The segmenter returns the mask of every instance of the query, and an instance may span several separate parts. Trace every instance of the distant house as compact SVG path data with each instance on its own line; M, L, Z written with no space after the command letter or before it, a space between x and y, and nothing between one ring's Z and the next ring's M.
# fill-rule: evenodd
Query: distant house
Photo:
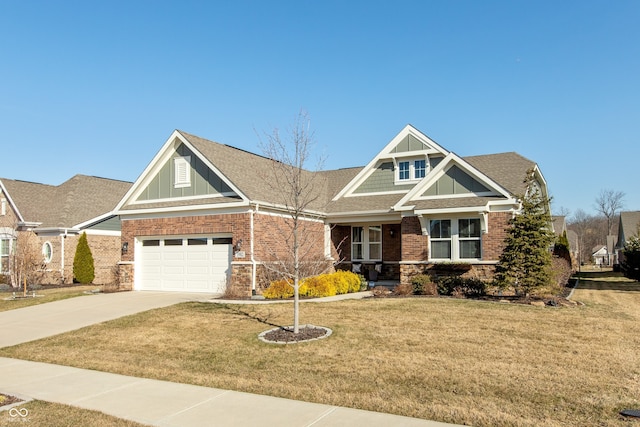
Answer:
M640 211L627 211L625 212L621 212L619 222L618 235L616 240L615 247L618 262L622 262L623 258L622 252L627 241L633 236L640 236Z
M441 146L413 127L407 125L363 167L316 172L302 171L303 175L315 178L317 198L309 209L309 231L314 236L316 255L339 269L357 270L371 278L407 283L410 277L435 266L449 266L463 263L475 277L491 278L503 248L509 221L521 208L516 194L525 194L524 180L528 171L533 172L538 189L547 197L547 184L536 163L513 152L466 157L461 157ZM287 220L287 211L273 182L264 178L274 161L262 156L176 130L169 137L118 205L115 212L122 220L122 246L126 247L120 265L120 285L128 289L204 292L222 292L229 286L246 295L261 291L264 266L280 248L282 226Z
M83 175L77 175L62 184L57 186L3 178L0 179L0 271L5 278L10 272L9 260L16 244L19 233L33 232L38 236L42 249L42 284L73 283L73 261L79 233L86 232L94 258L96 276L94 283L110 283L116 280L117 263L120 259L120 220L113 212L114 207L130 187L132 183Z
M607 245L598 245L592 249L592 259L594 264L599 267L609 267L614 265L617 258L615 251L615 241L614 236L607 236Z

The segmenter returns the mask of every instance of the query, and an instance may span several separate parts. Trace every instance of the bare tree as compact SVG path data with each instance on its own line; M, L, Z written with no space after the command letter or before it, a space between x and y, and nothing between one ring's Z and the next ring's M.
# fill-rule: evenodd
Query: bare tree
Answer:
M13 250L9 259L10 266L9 266L12 285L15 289L23 285L23 296L26 296L27 288L27 284L35 279L37 272L42 268L43 258L38 238L32 231L23 231L18 233Z
M577 209L568 221L567 228L575 231L578 236L579 263L590 261L592 253L592 249L599 244L606 243L606 237L603 242L603 237L606 233L605 229L607 225L605 217L600 216L590 215L581 209Z
M282 217L272 216L272 227L276 226L279 236L277 244L267 249L272 259L264 266L280 277L291 282L294 289L294 333L299 333L299 290L300 280L313 272L318 273L326 269L327 263L323 256L323 244L318 248L318 240L323 238L324 222L321 215L323 187L318 174L304 169L311 159L312 148L315 144L314 133L310 128L310 121L306 112L301 110L296 118L292 127L283 138L278 129L265 136L265 140L260 141L263 152L271 161L270 175L264 178L270 182L278 199L275 208L281 209L283 213ZM320 170L323 161L319 159L315 170Z
M602 189L600 192L595 201L595 209L607 219L607 235L611 234L614 220L618 211L623 207L624 203L625 192L616 191L609 189Z

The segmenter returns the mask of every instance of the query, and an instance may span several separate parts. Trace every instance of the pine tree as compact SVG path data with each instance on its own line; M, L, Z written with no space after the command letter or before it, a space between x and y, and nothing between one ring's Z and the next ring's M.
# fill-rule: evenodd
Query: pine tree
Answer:
M624 276L633 280L640 281L640 237L637 235L633 235L626 243L623 250L622 269Z
M74 281L85 284L92 283L95 277L94 264L94 260L87 240L86 233L84 233L80 236L74 257L73 267Z
M548 208L550 200L542 195L531 169L524 180L526 193L518 196L521 202L521 211L510 220L510 226L503 251L496 269L495 281L502 287L513 287L517 293L527 295L533 290L548 285L551 279L551 256L550 247L554 240L550 227L551 219Z

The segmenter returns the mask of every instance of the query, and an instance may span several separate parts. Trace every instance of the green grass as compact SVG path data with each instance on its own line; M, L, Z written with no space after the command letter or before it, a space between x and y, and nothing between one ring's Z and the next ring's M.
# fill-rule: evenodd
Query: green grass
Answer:
M250 392L476 426L628 426L618 414L623 408L640 408L640 285L614 275L587 278L573 297L586 305L572 308L536 307L442 298L372 299L301 305L301 322L333 328L333 335L328 339L293 345L272 345L259 342L257 335L275 325L290 325L292 318L291 304L247 305L187 303L130 316L50 338L0 350L1 355L137 376Z
M81 296L86 296L85 291L93 290L99 288L99 286L91 285L79 285L63 288L56 288L48 289L44 288L36 291L36 298L32 297L33 292L28 292L26 298L22 298L24 292L21 290L15 292L16 296L21 298L11 299L7 300L7 298L12 298L13 292L0 292L0 311L5 311L45 303Z

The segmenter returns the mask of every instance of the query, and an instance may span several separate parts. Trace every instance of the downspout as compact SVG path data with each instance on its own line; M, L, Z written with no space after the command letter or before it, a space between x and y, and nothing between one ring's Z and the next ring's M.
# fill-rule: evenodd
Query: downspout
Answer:
M255 258L254 249L254 214L258 212L259 206L257 203L254 208L250 210L250 247L252 270L252 294L255 294L256 289L257 267L257 263Z

